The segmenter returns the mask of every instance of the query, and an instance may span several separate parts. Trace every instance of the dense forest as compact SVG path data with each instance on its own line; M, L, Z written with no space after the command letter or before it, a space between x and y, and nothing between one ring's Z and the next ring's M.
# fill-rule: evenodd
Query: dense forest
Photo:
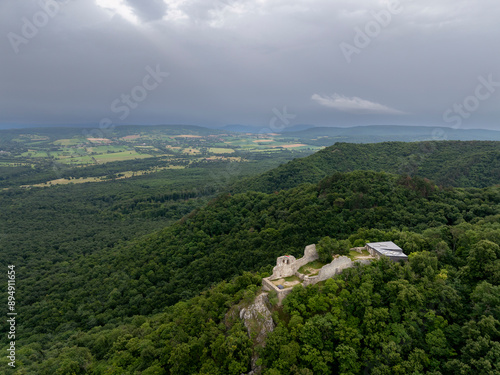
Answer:
M500 143L484 141L430 141L409 143L397 142L388 142L372 144L359 144L337 143L305 158L297 159L261 175L255 176L237 184L233 187L233 191L243 191L252 190L268 192L294 187L301 183L315 183L335 172L346 172L358 170L370 170L415 176L431 179L438 185L460 187L485 187L500 184Z
M65 339L66 345L53 345L43 352L44 340L30 343L23 350L28 368L39 374L62 373L129 374L238 374L248 371L253 351L257 351L264 374L422 374L496 374L499 370L499 259L499 245L490 239L499 240L500 229L499 224L481 220L477 225L468 225L452 234L444 227L422 233L404 233L420 243L410 255L410 261L403 265L383 260L351 269L321 285L304 288L298 286L286 300L283 309L275 306L273 317L277 327L269 336L265 348L255 348L234 311L250 302L259 288L260 276L247 273L228 282L222 282L201 295L167 308L161 313L151 317L135 316L120 324L108 323L88 331L58 336ZM454 266L453 263L465 263L455 257L452 247L462 248L469 245L471 240L466 233L471 231L489 238L472 244L464 266ZM402 237L398 231L361 230L353 237L379 239Z
M496 374L500 369L500 186L494 186L498 144L488 142L426 144L336 145L305 159L299 159L243 183L215 196L223 187L207 183L211 171L199 165L180 171L160 171L156 177L144 176L126 180L26 190L10 189L0 193L2 232L2 267L15 262L18 279L18 368L5 370L13 374L237 374L249 372L256 357L263 374ZM283 254L301 255L305 246L329 236L349 247L375 241L395 241L410 258L404 265L381 260L347 270L335 278L308 288L297 286L281 307L271 298L275 331L269 334L266 347L256 346L239 317L240 309L249 305L260 291L261 278L269 275L276 257ZM447 171L437 166L439 157L449 166L462 163L458 155L470 161L469 169L459 171L471 179L458 188L424 178L426 170L432 177ZM363 170L396 168L401 158L410 160L420 157L418 174ZM418 156L418 149L436 147L427 157ZM7 369L7 357L1 357L0 366ZM6 305L6 295L0 295L0 304ZM6 337L6 325L2 325L0 335ZM345 161L329 158L341 154ZM251 168L234 177L252 173ZM8 349L3 341L0 350Z
M195 209L202 206L215 196L230 182L237 178L248 175L267 168L269 164L266 160L262 162L240 163L217 162L204 165L194 165L186 169L153 171L149 174L122 180L111 179L96 183L57 185L49 188L9 189L0 192L0 254L6 254L0 260L0 264L4 265L7 261L23 263L31 267L39 267L42 260L51 264L59 261L72 259L75 254L87 254L112 247L121 242L130 240L163 228L181 218Z
M34 274L21 281L27 297L19 302L25 318L21 328L33 337L22 340L35 360L24 359L39 374L54 372L60 357L83 373L222 373L239 373L248 369L252 347L239 322L227 323L224 314L233 304L254 295L259 280L247 281L240 289L216 284L247 271L269 272L276 256L286 252L298 255L304 246L326 236L348 240L353 246L369 241L391 239L404 248L412 260L404 266L379 262L344 273L335 283L295 292L275 318L278 325L260 359L267 373L304 373L314 363L313 373L328 373L333 370L345 373L359 373L361 368L373 367L374 373L406 372L420 362L426 369L449 374L454 364L471 369L479 368L475 358L489 362L493 372L498 361L495 343L498 325L495 301L500 270L499 245L500 190L496 187L464 190L439 188L427 180L383 173L358 171L350 173L337 173L315 185L308 184L275 194L249 193L221 196L182 220L147 238L58 264L57 272L49 278ZM462 362L462 357L452 358L447 353L460 353L465 350L477 350L469 361ZM230 357L221 347L203 351L204 343L218 342L227 350L234 349ZM365 315L384 321L367 329ZM482 340L480 349L466 348L469 340ZM392 353L391 348L403 339L409 340L398 352ZM435 356L433 345L437 345L450 364ZM150 359L145 360L140 346L148 343ZM316 342L313 332L331 335ZM423 327L431 333L427 341L421 339ZM177 326L174 333L155 325ZM71 338L69 346L59 344L62 337ZM344 356L351 367L341 368ZM156 340L157 328L163 332L160 340ZM195 295L211 286L204 296ZM388 359L380 359L379 353L387 353ZM371 343L369 334L380 338ZM28 274L25 269L19 268L20 274ZM470 303L478 298L478 307ZM192 317L194 305L199 311ZM320 324L331 327L326 332ZM475 324L481 326L471 333ZM205 360L193 362L193 357Z

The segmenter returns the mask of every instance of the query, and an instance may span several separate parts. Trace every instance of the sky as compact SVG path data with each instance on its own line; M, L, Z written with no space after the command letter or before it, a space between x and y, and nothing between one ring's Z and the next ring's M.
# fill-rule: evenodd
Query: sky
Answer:
M30 125L189 124L205 126L223 126L229 124L253 125L269 128L305 124L320 126L397 125L443 126L458 129L482 128L500 130L500 1L496 0L86 0L1 0L0 5L0 125Z

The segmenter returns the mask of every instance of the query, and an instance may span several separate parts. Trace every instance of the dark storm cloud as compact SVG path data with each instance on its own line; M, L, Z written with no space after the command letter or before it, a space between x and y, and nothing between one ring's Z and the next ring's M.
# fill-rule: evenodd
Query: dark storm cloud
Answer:
M487 127L500 129L500 58L496 46L500 37L500 3L496 0L454 0L389 1L359 0L232 0L186 0L150 1L128 0L64 1L55 6L51 0L37 1L0 1L0 123L97 123L106 117L117 123L193 123L203 125L238 123L268 126L276 111L284 108L295 117L292 122L342 126L358 124L414 124L465 127ZM158 67L171 75L151 90L143 88L149 69ZM123 105L130 109L124 119Z
M146 1L142 0L126 0L125 3L131 7L139 18L145 21L151 21L155 20L162 19L165 14L167 10L167 4L162 0L150 0Z

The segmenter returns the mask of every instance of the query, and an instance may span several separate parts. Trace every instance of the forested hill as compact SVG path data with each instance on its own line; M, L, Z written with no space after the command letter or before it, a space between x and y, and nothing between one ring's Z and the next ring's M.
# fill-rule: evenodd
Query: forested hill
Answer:
M301 255L305 245L317 242L326 236L342 241L347 248L368 242L393 240L410 255L410 262L403 266L382 261L346 272L323 286L295 290L274 317L277 328L269 337L261 358L266 375L325 374L414 374L427 373L447 375L481 373L498 374L499 333L498 286L500 278L500 188L470 189L446 189L437 187L425 179L393 175L381 172L357 171L349 173L336 173L317 184L306 184L292 189L270 194L253 192L221 196L206 206L158 233L130 244L76 257L71 261L29 269L21 264L16 270L23 293L17 305L23 317L18 326L20 333L18 359L24 366L11 372L17 374L231 374L238 375L250 371L252 343L238 318L237 302L251 301L259 289L259 274L247 275L207 291L213 284L247 272L269 271L279 254Z
M43 277L34 270L19 270L20 275L27 275L25 291L31 297L21 300L26 317L23 324L39 332L49 332L70 323L90 328L115 318L137 314L149 314L164 306L192 296L212 284L245 271L256 270L263 266L273 264L276 256L285 253L300 255L305 245L316 242L324 236L346 238L360 228L401 229L407 228L418 231L442 225L455 225L464 221L470 222L478 217L500 214L500 197L498 187L476 192L449 191L437 188L422 179L408 179L384 173L358 171L346 174L336 173L319 184L302 186L276 194L248 193L221 197L179 222L144 240L80 256L70 262L59 263ZM39 318L54 308L62 314L46 320Z
M240 182L231 189L236 192L252 190L264 192L271 192L294 187L302 183L316 183L325 177L335 172L346 172L358 170L372 170L427 178L439 185L459 187L483 187L495 185L500 183L500 142L486 141L431 141L427 142L404 143L400 142L390 142L371 144L358 144L338 143L322 150L306 158L297 159L261 175Z

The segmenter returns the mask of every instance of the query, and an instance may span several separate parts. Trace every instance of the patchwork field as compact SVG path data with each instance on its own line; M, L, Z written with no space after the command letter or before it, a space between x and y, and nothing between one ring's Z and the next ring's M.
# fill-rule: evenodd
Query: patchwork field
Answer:
M235 152L235 150L230 148L208 148L208 150L210 153L221 154L231 154Z
M171 158L175 159L175 165L185 167L193 163L206 162L250 162L264 158L284 157L288 160L293 158L310 154L323 148L293 138L289 138L276 134L250 134L222 132L196 127L159 127L120 127L102 136L96 135L92 137L86 136L87 132L77 129L67 129L60 134L57 129L36 129L20 131L16 134L0 139L0 167L18 167L22 165L45 168L49 171L54 170L65 175L46 179L41 183L28 185L39 186L72 183L97 182L103 181L99 174L79 172L75 174L76 179L68 180L68 169L80 167L86 168L113 163L130 163L144 161L147 167L163 167L160 159ZM119 172L131 170L129 166L118 167Z
M94 157L94 159L98 162L96 163L101 163L117 161L131 160L148 158L152 156L145 154L140 154L134 151L124 151L126 152L121 152L106 154L102 154Z
M83 141L80 139L74 138L72 139L61 139L53 142L54 145L68 146L77 145L81 143Z

